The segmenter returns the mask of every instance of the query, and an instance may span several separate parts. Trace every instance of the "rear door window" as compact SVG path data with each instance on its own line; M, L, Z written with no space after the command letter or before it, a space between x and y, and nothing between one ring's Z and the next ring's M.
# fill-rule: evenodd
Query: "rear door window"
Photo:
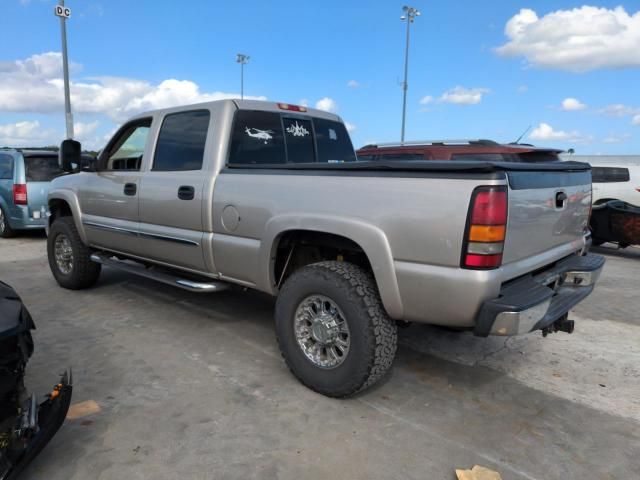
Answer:
M592 167L592 182L597 183L607 183L626 182L630 181L629 169L621 167Z
M286 163L285 143L280 115L276 113L259 111L239 110L236 114L230 149L229 163L239 165L257 165L282 164Z
M62 174L63 172L58 163L58 157L57 156L25 157L25 173L27 182L49 182L54 178Z
M13 156L6 154L0 154L0 179L13 179Z
M153 167L153 171L190 171L202 169L205 146L211 113L207 110L199 110L197 111L183 112L167 115L164 120L158 136Z

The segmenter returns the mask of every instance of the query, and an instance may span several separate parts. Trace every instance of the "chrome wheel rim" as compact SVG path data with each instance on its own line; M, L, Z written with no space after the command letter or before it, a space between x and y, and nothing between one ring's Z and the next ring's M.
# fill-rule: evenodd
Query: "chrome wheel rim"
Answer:
M0 209L0 234L3 234L5 230L5 222L4 213L2 209Z
M73 265L73 252L71 244L67 236L63 234L59 234L55 239L54 248L54 254L57 267L61 273L68 274L72 271Z
M342 364L348 355L350 346L350 333L346 318L336 303L328 297L316 294L307 297L301 302L296 310L294 318L294 332L298 345L306 357L316 366L327 369L335 368Z

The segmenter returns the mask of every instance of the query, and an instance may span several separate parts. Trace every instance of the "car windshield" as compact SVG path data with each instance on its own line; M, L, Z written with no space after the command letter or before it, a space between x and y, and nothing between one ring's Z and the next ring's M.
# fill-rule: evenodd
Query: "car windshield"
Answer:
M58 156L30 156L25 158L26 181L35 182L47 182L63 173L63 172L58 163Z
M533 163L557 161L559 160L557 153L548 151L529 151L531 152L513 153L475 153L453 154L451 156L451 160L464 161L475 161L506 162L512 162Z

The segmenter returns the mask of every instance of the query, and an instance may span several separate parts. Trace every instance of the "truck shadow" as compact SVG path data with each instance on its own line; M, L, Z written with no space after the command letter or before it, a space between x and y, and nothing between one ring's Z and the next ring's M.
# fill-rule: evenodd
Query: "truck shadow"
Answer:
M640 260L640 247L636 246L630 246L624 249L620 249L616 244L607 243L600 246L591 248L591 251L597 253L609 256L617 257L622 258L635 259Z

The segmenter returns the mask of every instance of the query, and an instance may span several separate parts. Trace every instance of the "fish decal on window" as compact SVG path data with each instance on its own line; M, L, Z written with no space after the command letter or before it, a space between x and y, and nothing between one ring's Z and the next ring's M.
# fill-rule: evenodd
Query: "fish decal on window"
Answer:
M261 140L266 144L273 139L272 133L275 133L270 130L262 130L254 128L245 127L245 131L248 136Z
M309 132L303 125L299 125L297 121L296 120L295 124L290 125L286 130L286 131L296 137L303 137L309 135Z

